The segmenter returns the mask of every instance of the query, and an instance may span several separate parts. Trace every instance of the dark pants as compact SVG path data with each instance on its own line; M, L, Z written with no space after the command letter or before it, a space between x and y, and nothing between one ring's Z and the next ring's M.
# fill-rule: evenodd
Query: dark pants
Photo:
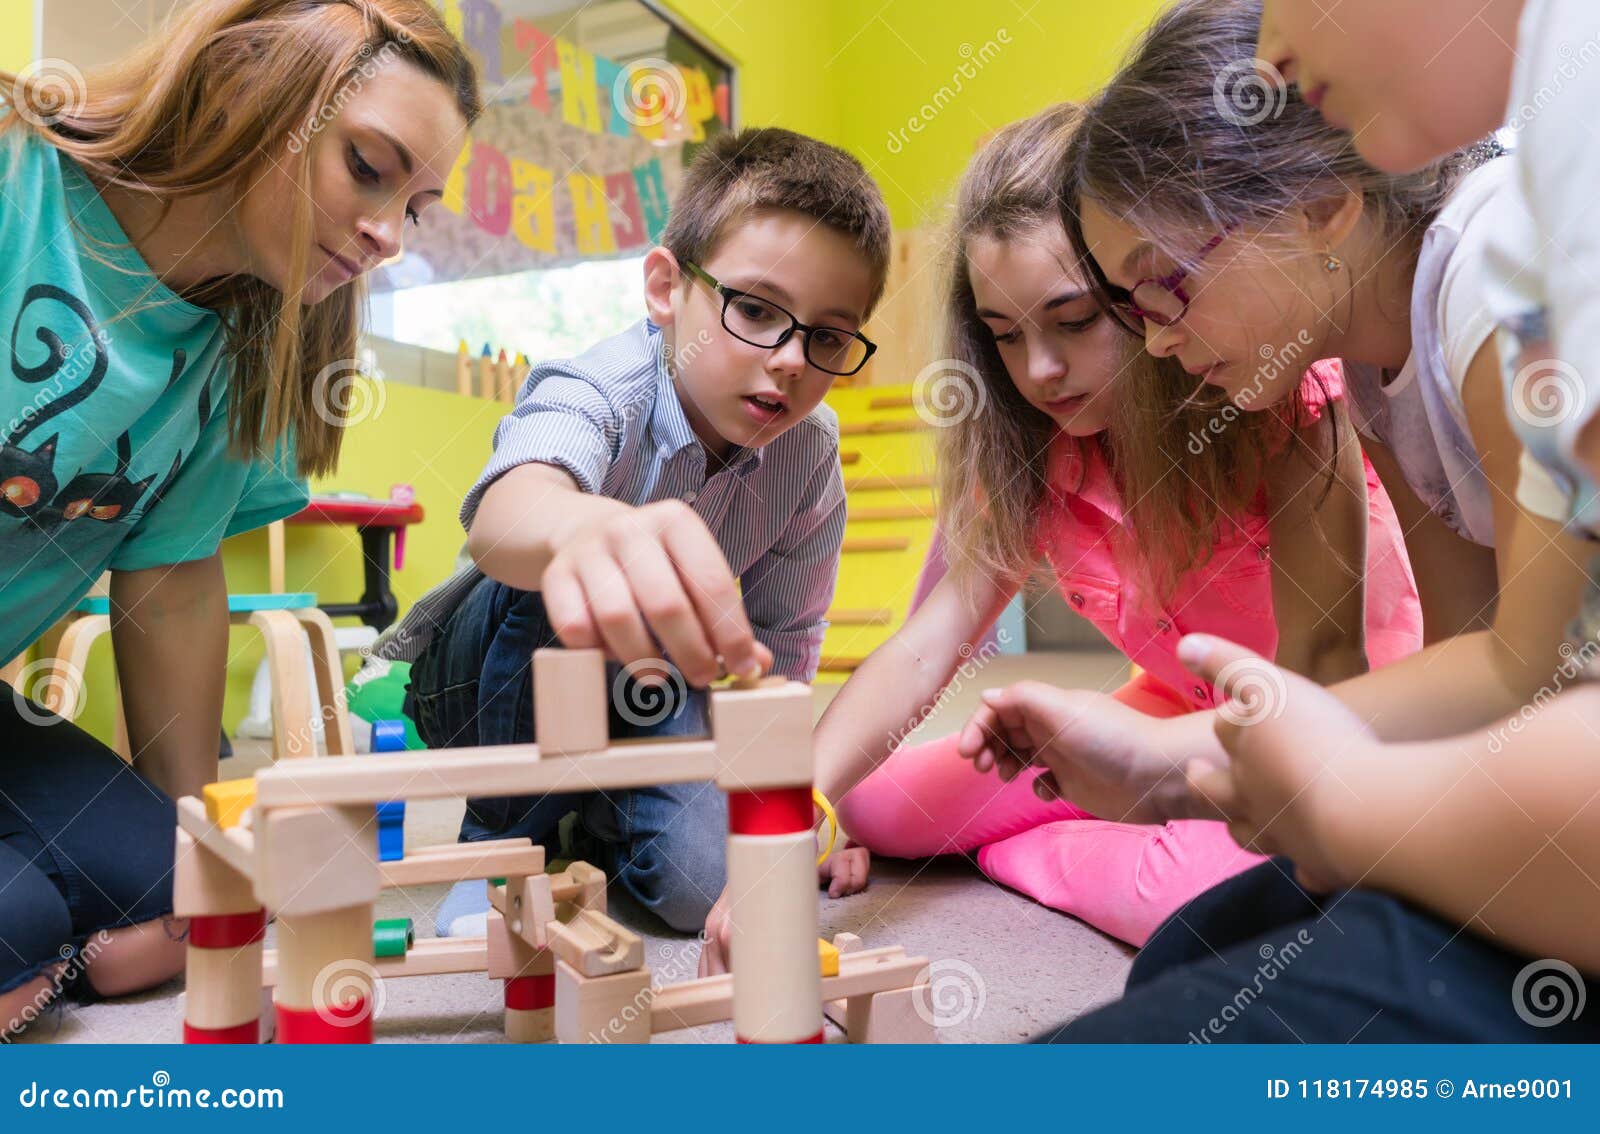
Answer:
M1292 880L1292 866L1282 859L1264 863L1201 894L1163 924L1135 959L1123 997L1040 1038L1046 1042L1304 1042L1308 1043L1485 1042L1600 1042L1600 1014L1589 1010L1569 1019L1580 986L1561 976L1572 992L1564 1012L1549 986L1540 994L1537 973L1520 976L1533 963L1390 896L1371 890L1352 890L1318 898L1307 895ZM1545 1027L1527 1021L1543 1018L1560 1020Z
M101 932L151 921L171 912L176 815L174 803L92 736L0 682L0 993L22 985L45 969L80 953L91 958ZM90 997L81 966L74 965L68 991Z
M523 836L557 854L557 826L567 813L578 812L577 852L591 860L673 928L687 932L698 931L725 882L726 797L711 782L619 790L469 799L460 835L464 842ZM530 743L535 737L531 662L534 649L560 646L546 618L541 596L484 577L464 599L412 667L405 707L429 748ZM705 694L687 689L680 676L663 690L641 687L612 664L606 669L612 739L704 735L707 731Z

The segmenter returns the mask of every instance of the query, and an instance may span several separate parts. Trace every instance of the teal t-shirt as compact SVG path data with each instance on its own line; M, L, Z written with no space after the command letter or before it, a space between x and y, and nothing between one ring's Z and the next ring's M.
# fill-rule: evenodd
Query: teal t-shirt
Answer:
M240 460L228 454L228 371L219 316L182 300L155 279L77 163L24 128L0 135L0 325L10 360L0 378L0 663L15 656L79 601L106 570L134 570L207 558L223 539L301 510L309 494L294 473L291 446L280 444L272 460Z

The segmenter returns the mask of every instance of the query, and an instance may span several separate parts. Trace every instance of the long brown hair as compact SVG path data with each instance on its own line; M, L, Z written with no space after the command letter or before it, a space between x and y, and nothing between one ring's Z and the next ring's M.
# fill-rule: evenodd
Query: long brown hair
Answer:
M0 133L19 126L32 130L79 164L93 183L153 194L168 208L177 198L220 190L242 195L314 121L338 110L339 94L358 69L385 54L407 61L447 86L469 126L481 111L475 71L460 44L425 0L198 0L174 13L160 32L118 62L88 75L81 96L52 115L25 112L60 100L58 93L40 87L52 77L0 74L4 97L14 108L0 124ZM307 145L291 228L285 235L294 251L284 293L251 276L231 276L185 292L184 298L218 312L225 328L225 352L230 362L230 447L239 456L265 455L291 433L300 475L330 472L337 463L344 422L342 410L313 389L318 375L353 358L366 296L363 280L352 281L313 306L294 300L307 278L312 225L309 172L319 133Z
M1262 458L1275 423L1266 413L1212 438L1197 453L1186 451L1188 437L1206 427L1220 407L1192 404L1193 381L1173 359L1153 359L1131 335L1122 340L1108 429L1090 439L1061 436L1053 420L1026 401L1009 377L989 328L978 318L966 249L971 239L1026 240L1059 228L1058 196L1063 159L1083 117L1079 106L1063 103L1000 130L971 163L960 184L948 252L944 337L952 371L982 384L969 400L976 411L952 417L937 441L940 524L957 577L985 576L1021 581L1038 557L1038 527L1046 497L1047 457L1052 443L1097 447L1110 466L1127 519L1121 534L1122 551L1159 595L1168 596L1182 573L1208 557L1220 523L1250 506L1259 489ZM1153 471L1129 481L1127 469Z
M1107 304L1115 294L1089 252L1079 217L1085 199L1124 221L1178 265L1193 270L1196 250L1207 235L1239 229L1256 232L1247 254L1273 256L1293 241L1276 233L1288 218L1355 192L1382 243L1414 263L1423 235L1464 173L1501 151L1490 141L1469 147L1413 174L1395 175L1376 170L1361 158L1347 134L1328 125L1317 111L1259 66L1253 55L1263 9L1260 0L1179 0L1154 20L1124 66L1086 107L1063 162L1059 214L1087 280ZM1263 469L1275 434L1308 421L1301 383L1289 399L1270 409L1240 414L1221 390L1194 391L1194 380L1167 368L1147 387L1153 396L1118 400L1117 437L1152 441L1120 448L1118 470L1135 531L1142 537L1159 530L1178 560L1194 561L1211 540L1204 528L1170 522L1187 512L1216 517L1212 502L1225 487L1215 476L1236 467ZM1193 459L1192 436L1232 448L1235 456L1225 463ZM1190 424L1164 428L1168 408L1176 404ZM1326 414L1334 453L1340 445L1339 415ZM1272 354L1262 367L1280 365L1287 346ZM1330 463L1324 491L1332 489L1335 473ZM1297 372L1315 359L1294 357Z

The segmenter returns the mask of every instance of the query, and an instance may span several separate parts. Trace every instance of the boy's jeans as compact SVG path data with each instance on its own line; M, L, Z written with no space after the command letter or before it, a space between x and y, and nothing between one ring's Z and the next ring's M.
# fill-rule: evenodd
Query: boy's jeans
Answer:
M697 932L725 883L726 798L711 782L614 790L469 800L459 837L465 842L524 836L558 854L557 824L569 811L578 812L577 850L675 930ZM539 593L520 591L486 577L475 586L413 665L405 708L429 748L530 743L535 737L531 666L534 649L558 646ZM679 677L667 694L638 687L613 663L606 666L611 738L705 735L707 704L704 690L686 690Z

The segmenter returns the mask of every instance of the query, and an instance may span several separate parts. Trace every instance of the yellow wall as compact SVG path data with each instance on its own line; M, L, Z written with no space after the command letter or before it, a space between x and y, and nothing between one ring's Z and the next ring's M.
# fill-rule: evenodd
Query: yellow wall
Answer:
M35 0L0 0L0 69L15 72L27 63L33 56L35 31L34 14Z

